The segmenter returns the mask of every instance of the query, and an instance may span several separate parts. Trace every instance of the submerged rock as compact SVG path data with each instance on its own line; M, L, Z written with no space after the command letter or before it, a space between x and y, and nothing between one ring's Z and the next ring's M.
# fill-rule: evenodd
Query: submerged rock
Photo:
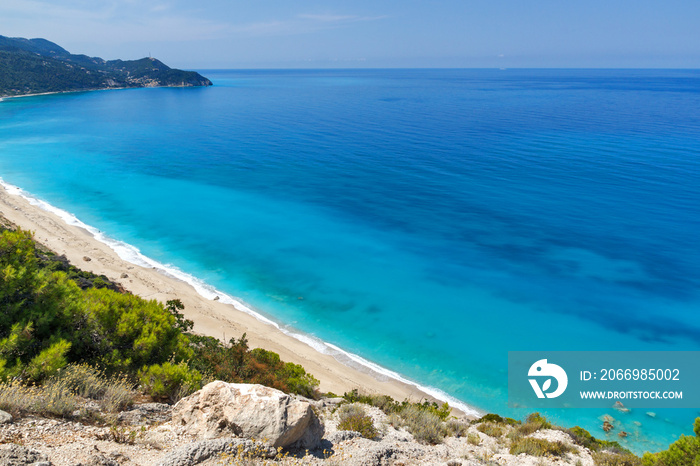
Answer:
M310 403L296 399L278 390L255 384L233 384L215 380L200 390L178 402L173 409L172 424L182 426L201 439L209 439L234 436L262 440L274 447L283 447L313 449L320 445L324 430Z

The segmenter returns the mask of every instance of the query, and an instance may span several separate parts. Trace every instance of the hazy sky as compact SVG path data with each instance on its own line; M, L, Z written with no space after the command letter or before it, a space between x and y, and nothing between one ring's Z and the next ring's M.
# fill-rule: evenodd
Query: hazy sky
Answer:
M673 67L700 68L700 0L345 0L46 0L0 0L0 35L31 38L42 37L55 42L72 52L107 58L137 59L151 54L172 66L192 69L215 68L380 67Z

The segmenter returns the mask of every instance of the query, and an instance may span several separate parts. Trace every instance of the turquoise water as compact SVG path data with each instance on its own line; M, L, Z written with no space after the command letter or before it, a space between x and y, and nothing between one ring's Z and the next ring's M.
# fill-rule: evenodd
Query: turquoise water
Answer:
M216 86L202 89L141 89L13 99L0 103L0 178L134 247L146 256L187 273L244 302L287 329L323 340L480 409L522 418L527 412L507 407L507 351L526 350L697 350L700 340L700 72L660 70L504 70L204 71ZM663 448L681 433L691 433L696 410L659 410L655 419L638 410L626 415L608 411L568 409L546 413L560 424L580 424L602 438L599 416L607 413L621 419L631 435L623 442L637 450Z

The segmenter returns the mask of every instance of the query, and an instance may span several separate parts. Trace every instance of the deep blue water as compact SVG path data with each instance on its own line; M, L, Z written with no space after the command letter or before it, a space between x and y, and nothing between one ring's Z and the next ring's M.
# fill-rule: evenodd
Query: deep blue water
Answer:
M176 267L248 303L275 321L324 340L479 408L522 418L527 412L507 408L507 351L525 350L700 350L700 71L664 70L336 70L332 71L206 71L216 86L204 89L142 89L14 99L0 103L0 178L137 248L147 256ZM681 433L691 433L696 410L666 410L652 418L637 410L621 418L631 435L624 442L638 450L663 448ZM548 416L565 425L580 424L603 438L598 417L616 411L570 410L549 411Z

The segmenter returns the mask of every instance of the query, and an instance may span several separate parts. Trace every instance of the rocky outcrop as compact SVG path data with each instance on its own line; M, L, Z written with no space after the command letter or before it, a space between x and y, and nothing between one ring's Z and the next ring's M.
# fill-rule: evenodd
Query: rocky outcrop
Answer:
M41 453L36 450L24 447L24 446L13 444L0 446L0 463L4 466L24 466L28 465L37 466L52 466L46 455Z
M169 421L171 417L171 406L160 403L145 403L143 404L137 405L128 411L122 412L116 417L119 424L139 425L150 424Z
M278 390L260 385L224 383L220 380L209 384L197 392L179 401L173 410L172 425L181 426L201 439L208 439L235 436L262 440L274 447L313 449L319 446L324 433L324 429L308 401L298 400Z
M274 458L277 453L276 449L261 443L245 439L217 439L191 443L172 452L162 459L158 466L189 466L198 464L208 459L217 455L227 454L251 460L254 458L263 458L267 459Z

